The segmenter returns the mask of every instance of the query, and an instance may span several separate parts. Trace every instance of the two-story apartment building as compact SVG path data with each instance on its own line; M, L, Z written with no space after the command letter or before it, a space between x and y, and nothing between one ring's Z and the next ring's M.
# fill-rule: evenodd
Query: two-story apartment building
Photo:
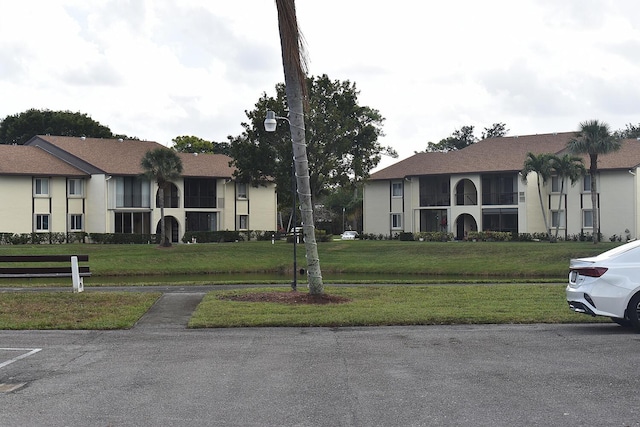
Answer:
M16 233L47 232L127 233L152 234L159 231L160 215L157 200L157 185L142 176L141 160L146 152L162 146L157 143L148 141L50 136L35 136L23 146L0 145L0 194L5 202L0 207L0 231ZM175 242L179 242L186 231L247 230L276 230L277 201L274 184L256 188L233 180L233 169L229 165L230 158L224 155L179 153L183 164L182 178L171 184L171 191L165 191L165 213L167 234Z
M486 139L461 150L444 153L420 153L372 174L364 189L364 232L387 235L403 232L444 231L453 233L456 239L464 239L469 231L501 231L525 233L546 232L538 194L535 172L523 179L521 172L528 152L536 154L549 153L559 155L566 153L566 145L575 132ZM638 216L640 205L639 180L640 140L625 140L620 151L599 157L598 200L600 211L600 231L605 238L615 235L636 238L640 227ZM593 233L590 178L588 174L573 186L567 181L560 205L560 180L555 176L541 188L545 214L552 229L559 225L559 237L567 238L572 235ZM585 155L585 167L590 162Z

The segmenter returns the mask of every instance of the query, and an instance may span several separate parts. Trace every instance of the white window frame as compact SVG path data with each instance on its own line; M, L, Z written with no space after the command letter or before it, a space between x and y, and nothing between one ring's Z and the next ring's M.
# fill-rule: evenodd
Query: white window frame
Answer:
M237 198L240 199L247 199L248 197L248 187L246 183L238 183L236 184Z
M51 223L51 214L34 214L34 228L36 232L46 232L50 231Z
M563 210L557 211L559 210L555 210L551 211L551 226L554 228L558 227L563 229L566 228L566 218L565 211ZM559 224L558 226L558 222L559 220Z
M551 192L554 193L559 193L560 191L562 181L560 177L556 175L551 177Z
M590 174L585 174L582 181L582 191L586 193L590 193L592 187L591 178Z
M393 230L402 230L403 228L403 214L401 213L392 213L390 217L390 222L392 231Z
M593 210L591 209L584 209L582 212L582 220L583 228L593 228Z
M82 214L69 214L69 230L74 232L79 231L84 231L84 215ZM79 217L80 224L80 228L77 228L77 220Z
M403 197L403 182L401 181L392 181L391 186L391 193L392 197L396 198L400 198Z
M39 178L34 178L33 185L33 195L36 197L48 197L50 193L50 182L49 178L37 177Z
M67 179L67 193L68 197L84 197L84 179Z
M238 215L238 230L248 230L249 228L249 215Z

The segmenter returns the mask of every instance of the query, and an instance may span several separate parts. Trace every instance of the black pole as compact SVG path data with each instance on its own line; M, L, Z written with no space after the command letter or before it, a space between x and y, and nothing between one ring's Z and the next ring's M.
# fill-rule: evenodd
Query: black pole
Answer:
M292 165L292 185L293 207L292 218L293 216L293 280L291 286L292 290L295 291L297 290L297 229L297 216L296 212L297 206L296 207L297 188L295 172L295 159Z

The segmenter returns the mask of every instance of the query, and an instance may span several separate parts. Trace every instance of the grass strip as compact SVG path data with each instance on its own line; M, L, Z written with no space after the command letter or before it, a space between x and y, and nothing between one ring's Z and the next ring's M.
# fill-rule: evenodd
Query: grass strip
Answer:
M69 330L78 330L82 329L93 330L128 329L132 327L135 323L153 304L159 297L161 293L103 292L88 292L77 294L69 292L31 292L27 293L0 293L0 329L23 330L46 330L50 329Z
M505 278L512 280L530 280L551 279L566 282L570 259L598 254L621 243L602 242L597 245L587 242L562 242L551 244L547 242L446 242L360 241L333 241L318 244L323 275L329 277L331 273L421 275L448 277ZM124 278L134 276L187 275L210 274L212 283L216 281L215 273L292 273L292 245L282 241L275 242L251 241L251 242L175 245L171 248L161 249L154 245L108 245L86 244L52 245L3 245L0 249L1 255L22 254L58 254L81 253L89 255L92 277L86 280L86 286L98 285L104 276L119 276ZM37 286L37 280L31 284L7 279L0 281L0 286ZM300 245L298 252L298 266L306 266L304 248Z
M195 328L240 327L308 327L312 326L333 327L358 326L472 324L578 323L607 322L607 318L596 318L571 312L567 306L563 285L529 284L509 285L423 286L326 287L326 293L349 298L351 302L339 304L317 305L302 304L296 305L265 302L243 302L226 300L222 297L254 292L291 292L276 288L267 288L232 291L214 291L206 295L189 322L189 327Z

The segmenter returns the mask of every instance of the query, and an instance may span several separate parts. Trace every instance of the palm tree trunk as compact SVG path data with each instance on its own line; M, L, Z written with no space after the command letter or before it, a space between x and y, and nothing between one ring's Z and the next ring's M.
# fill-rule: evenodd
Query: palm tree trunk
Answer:
M164 187L160 184L158 192L159 204L161 216L161 237L160 246L171 246L166 240L165 220L164 209Z
M593 236L593 240L594 244L597 244L599 240L599 220L597 200L597 195L596 176L595 172L592 168L590 171L591 183L591 190L592 212Z
M304 120L304 92L305 77L300 52L300 42L296 16L294 0L276 0L278 16L287 102L289 109L289 118L297 186L306 255L309 293L315 295L324 293L322 277L316 241L308 162L306 146Z
M564 176L561 181L561 188L559 201L558 206L558 220L556 224L555 231L555 240L557 240L559 230L561 209L564 190L564 183L565 181ZM566 219L566 214L565 217Z
M549 236L549 240L550 238L550 228L549 228L546 214L542 197L540 182L539 177L537 179L537 186L539 198L545 229L545 231Z

